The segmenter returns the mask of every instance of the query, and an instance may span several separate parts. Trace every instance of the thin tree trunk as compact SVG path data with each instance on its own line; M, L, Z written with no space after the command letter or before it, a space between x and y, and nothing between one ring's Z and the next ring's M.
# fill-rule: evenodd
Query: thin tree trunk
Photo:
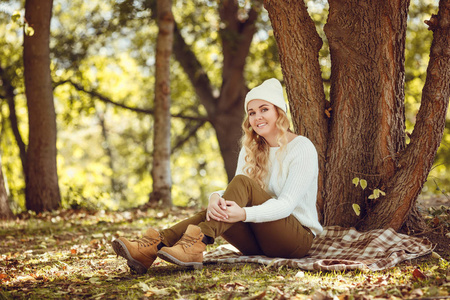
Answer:
M105 117L107 105L104 112L97 107L96 108L96 112L99 122L101 129L103 140L105 144L104 149L108 159L109 166L112 172L110 179L111 188L113 192L113 200L117 202L123 197L122 190L120 183L116 179L114 157L113 153L109 144L109 135Z
M3 175L2 171L1 156L0 159L0 219L10 219L14 216L9 206L7 193L6 189Z
M25 6L25 17L28 23L34 30L34 36L24 35L24 63L25 91L27 99L29 123L29 143L27 151L26 178L26 203L27 209L38 212L55 209L59 207L61 201L58 183L56 156L57 152L56 145L56 118L53 100L52 81L51 83L49 48L50 26L53 0L27 0Z
M325 112L327 103L324 91L319 61L319 51L322 45L322 41L316 30L315 25L308 13L307 8L303 0L292 1L289 7L273 0L265 0L265 6L269 13L274 33L280 53L280 58L288 97L290 105L292 118L296 132L309 138L313 143L318 151L320 172L319 177L318 196L317 203L320 217L323 210L325 162L328 134L328 125ZM295 27L299 30L291 30Z
M152 169L151 173L153 180L153 190L150 196L149 203L156 203L161 201L161 206L172 206L171 193L171 187L172 185L170 167L170 131L171 127L170 120L170 59L172 51L173 43L174 20L172 12L172 0L157 0L157 17L159 26L159 30L156 47L155 96L155 115L154 138L153 142L154 148Z

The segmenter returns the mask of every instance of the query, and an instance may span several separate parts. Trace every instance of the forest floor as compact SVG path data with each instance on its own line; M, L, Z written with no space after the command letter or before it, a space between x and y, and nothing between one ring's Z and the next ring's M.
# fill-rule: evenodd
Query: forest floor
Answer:
M178 208L163 212L152 210L142 211L138 209L120 212L91 211L83 209L77 210L64 210L36 215L28 214L19 215L14 221L2 222L0 228L0 299L318 299L439 299L450 298L450 211L446 199L441 203L435 199L427 204L424 199L419 199L419 205L431 227L424 235L437 245L433 254L402 263L386 271L370 272L365 271L329 272L312 272L284 267L279 268L254 264L228 264L206 265L200 270L184 269L157 259L146 275L131 275L124 259L116 257L109 243L118 236L133 238L140 237L148 226L163 228L192 214L195 210ZM219 238L213 247L225 242Z

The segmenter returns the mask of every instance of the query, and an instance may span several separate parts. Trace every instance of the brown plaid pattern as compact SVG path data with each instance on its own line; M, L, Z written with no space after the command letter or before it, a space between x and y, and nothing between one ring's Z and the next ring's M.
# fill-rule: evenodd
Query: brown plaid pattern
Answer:
M274 266L278 267L284 265L295 268L300 268L306 270L334 270L338 271L356 269L366 269L374 271L391 268L401 261L409 260L429 253L435 248L428 239L413 237L395 232L393 229L379 229L366 232L359 232L352 228L344 228L336 226L325 227L323 232L316 237L313 242L312 247L306 257L298 259L271 258L264 256L244 256L235 248L230 245L221 246L205 254L204 259L204 263L257 263Z

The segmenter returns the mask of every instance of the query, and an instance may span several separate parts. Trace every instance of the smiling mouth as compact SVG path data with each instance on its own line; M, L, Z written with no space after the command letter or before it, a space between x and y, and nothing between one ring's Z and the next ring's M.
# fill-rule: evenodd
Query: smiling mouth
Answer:
M265 126L266 125L268 124L266 123L261 123L263 124L258 124L257 127L260 128Z

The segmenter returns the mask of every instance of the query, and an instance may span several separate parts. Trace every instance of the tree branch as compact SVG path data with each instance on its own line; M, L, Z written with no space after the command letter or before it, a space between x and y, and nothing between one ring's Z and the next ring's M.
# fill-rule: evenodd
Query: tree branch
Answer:
M219 12L220 18L225 24L225 28L218 30L222 41L223 57L223 79L219 104L220 111L230 111L235 107L241 105L243 98L248 90L245 84L243 90L237 89L236 86L241 86L245 80L243 74L244 67L249 53L250 47L256 28L255 24L262 5L260 1L255 1L248 13L248 18L244 21L239 16L239 6L236 0L220 1Z
M173 52L175 57L182 67L185 72L188 76L199 98L209 115L213 115L216 110L216 99L213 95L213 89L209 78L196 56L184 40L178 28L178 25L175 21L174 34L174 45Z
M72 85L76 90L83 92L97 98L103 102L111 104L115 106L121 107L121 108L139 113L147 114L151 115L155 114L153 109L147 109L141 108L131 107L127 105L113 101L108 97L94 90L89 90L85 88L80 84L72 81L69 79L61 81L54 82L54 87L64 84L68 83ZM205 122L210 120L206 117L200 116L188 116L181 114L172 114L171 116L175 118L179 118L188 120L201 121Z
M25 172L26 168L26 146L21 136L18 125L18 122L15 105L15 96L14 87L12 83L5 70L0 66L0 77L3 82L3 87L5 91L5 99L7 100L10 114L9 115L12 130L15 138L18 145L19 149L23 172Z
M187 135L183 137L181 136L178 137L177 142L176 140L173 147L172 145L171 154L172 154L177 150L183 146L189 139L195 135L198 130L199 129L207 122L205 121L200 121L194 126L192 128L191 126Z

